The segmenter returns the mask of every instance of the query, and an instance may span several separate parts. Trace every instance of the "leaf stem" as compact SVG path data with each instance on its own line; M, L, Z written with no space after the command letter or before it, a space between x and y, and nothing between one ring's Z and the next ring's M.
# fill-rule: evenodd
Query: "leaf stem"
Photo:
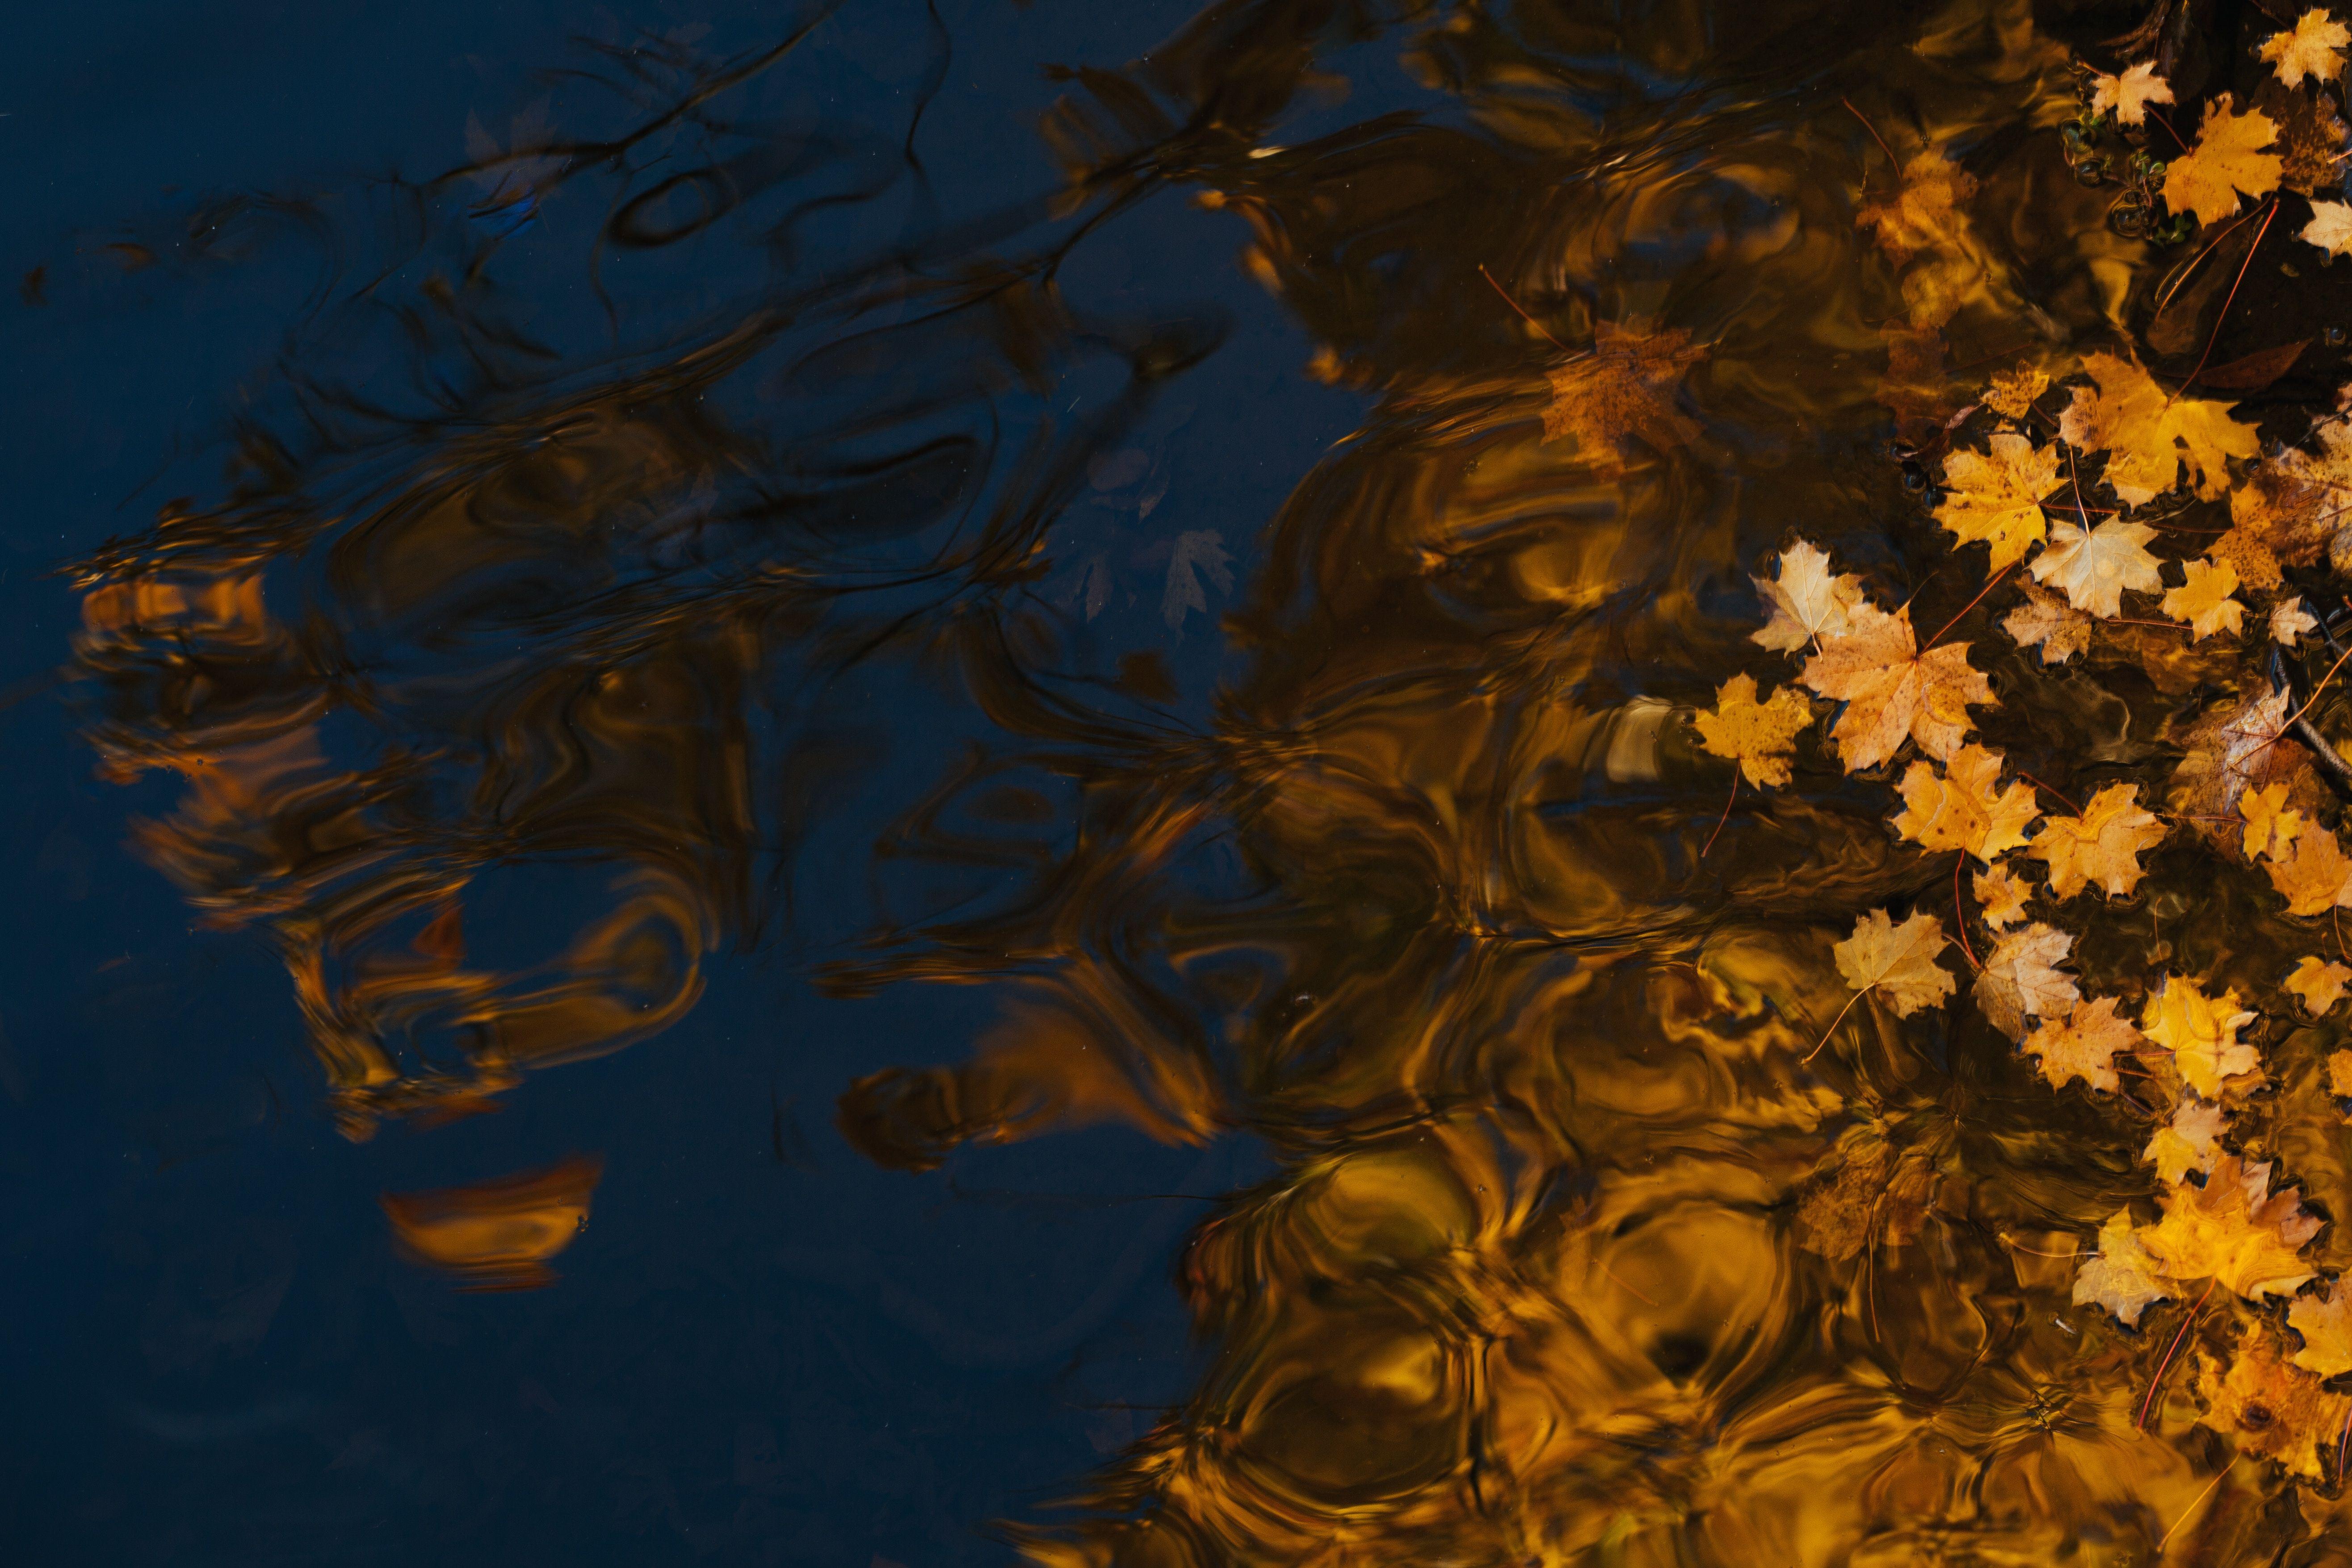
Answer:
M1491 274L1484 264L1480 263L1477 269L1507 303L1542 336L1564 353L1571 352L1516 300Z
M1801 1064L1809 1063L1829 1041L1838 1025L1859 1000L1874 985L1856 992L1831 1022L1822 1039L1811 1051L1801 1059Z
M2068 807L2077 817L2083 815L2082 808L2056 789L2031 774L2021 772L2018 776L2051 795Z
M2147 1419L2163 1380L2183 1340L2195 1323L2206 1301L2218 1283L2218 1276L2200 1298L2176 1334L2156 1373L2136 1423L2136 1430L2145 1431Z
M2200 358L2186 381L2167 400L2167 407L2186 392L2202 372L2215 345L2230 308L2255 254L2278 210L2277 199L2273 197L2221 310Z
M1962 875L1968 857L1965 851L1956 857L1954 878L1954 902L1956 928L1964 954L1972 968L1981 973L1981 967L1974 954L1966 931L1967 918L1962 901Z
M1702 861L1706 858L1727 820L1733 804L1736 800L1742 779L1740 771L1735 766L1731 791L1722 814L1713 832L1711 832L1699 858Z
M1948 621L1922 649L1922 653L1932 647L1963 617L1990 594L2020 563L2013 562L1991 578L1974 598Z
M2155 1547L2156 1553L2160 1556L2171 1537L2200 1508L2234 1468L2237 1459L2233 1458L2231 1463L2215 1476L2206 1488L2191 1503L2159 1539Z
M1902 166L1901 163L1870 121L1847 99L1842 96L1840 101L1863 125L1894 166L1899 183Z

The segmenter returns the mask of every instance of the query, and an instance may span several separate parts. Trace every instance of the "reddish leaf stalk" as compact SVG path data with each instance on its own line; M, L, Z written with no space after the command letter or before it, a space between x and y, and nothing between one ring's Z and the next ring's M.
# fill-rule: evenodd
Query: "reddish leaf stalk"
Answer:
M2205 1303L2218 1281L2218 1278L2210 1282L2178 1331L2156 1373L2136 1423L2136 1430L2145 1431L2147 1420L2167 1373L2183 1341L2195 1323Z

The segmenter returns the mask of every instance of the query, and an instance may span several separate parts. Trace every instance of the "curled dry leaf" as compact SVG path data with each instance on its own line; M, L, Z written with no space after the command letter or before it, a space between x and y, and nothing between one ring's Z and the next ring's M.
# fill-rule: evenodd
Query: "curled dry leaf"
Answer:
M1939 759L1949 759L1973 725L1965 710L1971 703L1991 705L1996 701L1989 682L1966 661L1967 644L1947 644L1920 654L1906 607L1892 616L1865 604L1853 607L1847 635L1822 638L1822 652L1808 660L1801 679L1816 692L1847 703L1832 731L1846 771L1853 772L1887 760L1908 737L1916 737L1924 751Z
M2174 1295L2176 1288L2159 1274L2156 1259L2143 1248L2127 1211L2119 1211L2104 1224L2098 1237L2098 1252L2080 1266L2071 1297L2075 1305L2093 1304L2105 1308L2126 1325L2136 1327L2147 1306Z
M1972 877L1972 888L1986 925L1997 931L2023 918L2030 886L2005 865L1996 864Z
M2130 894L2146 873L2137 856L2162 841L2168 831L2157 816L2137 805L2137 784L2113 784L2095 793L2081 816L2052 816L2027 852L2049 864L2052 896L2066 900L2090 883L2097 883L2109 897Z
M2112 1092L2120 1085L2112 1059L2116 1053L2136 1048L2144 1037L2128 1020L2116 1016L2116 997L2078 999L2064 1022L2042 1021L2024 1041L2023 1050L2040 1058L2040 1071L2053 1089L2060 1088L2078 1077L2095 1089Z
M2292 648L2304 635L2317 628L2319 621L2302 608L2301 595L2294 595L2280 601L2273 609L2269 621L2269 635L2272 641Z
M2024 587L2025 602L2011 611L2002 623L2011 638L2021 647L2040 646L2044 666L2063 663L2087 648L2092 620L2055 595L2030 585Z
M2254 1020L2257 1015L2241 1008L2237 992L2228 989L2218 998L2208 998L2192 980L2171 974L2146 1005L2141 1026L2149 1041L2171 1052L2180 1076L2206 1100L2221 1100L2225 1079L2240 1079L2261 1071L2260 1057L2252 1045L2238 1040L2237 1030Z
M1884 909L1873 910L1857 921L1852 936L1832 949L1841 974L1856 992L1878 991L1897 1016L1906 1016L1925 1006L1940 1005L1958 987L1953 976L1934 963L1947 942L1937 918L1920 911L1896 926Z
M2161 193L2167 206L2175 213L2193 213L2201 225L2210 226L2234 214L2241 205L2239 193L2260 197L2278 187L2283 163L2278 155L2263 151L2274 142L2276 124L2257 110L2236 110L2231 94L2224 92L2206 106L2195 148L2169 163Z
M2027 1017L2062 1016L2081 999L2074 977L2053 967L2066 957L2074 941L2071 934L2035 921L2018 931L2004 935L1992 948L1973 984L1973 995L1986 1018L2012 1040L2024 1040Z
M2218 1141L2227 1123L2227 1114L2221 1106L2200 1099L2192 1091L2176 1108L2170 1122L2158 1130L2142 1153L2156 1165L2160 1181L2178 1185L2189 1172L2210 1173L2222 1151Z
M2153 62L2143 62L2128 67L2120 76L2094 72L2092 107L2095 113L2113 112L2119 124L2140 126L2147 121L2147 106L2151 103L2172 103L2175 100L2168 81L2157 75Z
M1947 773L1939 776L1929 763L1913 762L1899 785L1906 808L1895 823L1899 834L1930 850L1959 849L1988 862L2005 850L2026 843L2025 830L2039 815L2031 785L2013 781L2004 792L1997 788L2003 760L2000 753L1972 743L1961 746L1952 756Z
M1859 579L1852 574L1832 574L1828 554L1808 542L1800 541L1781 552L1777 579L1752 578L1772 612L1769 623L1751 636L1754 641L1769 648L1788 651L1802 648L1818 637L1838 637L1849 632L1849 611L1864 601Z
M1738 762L1747 781L1759 787L1786 784L1791 777L1790 761L1795 736L1813 721L1807 700L1792 689L1783 687L1759 704L1754 679L1745 673L1733 676L1719 688L1717 710L1697 713L1694 719L1706 752Z
M2302 1000L2307 1011L2315 1016L2324 1016L2330 1011L2341 997L2347 984L2352 983L2352 967L2314 956L2305 956L2299 961L2295 969L2284 984L2284 988Z
M2287 1323L2303 1340L2302 1347L2291 1357L2295 1364L2324 1379L2352 1370L2352 1292L2339 1281L2330 1283L2322 1291L2297 1299L2288 1309Z
M2237 1355L2227 1363L2209 1352L2200 1352L2196 1389L2207 1407L2197 1421L2231 1439L2244 1457L2278 1460L2289 1472L2316 1483L2325 1478L2319 1455L2335 1453L2352 1398L2328 1391L2318 1377L2295 1368L2282 1354L2277 1330L2260 1321L2243 1330Z
M2343 59L2339 52L2352 38L2352 31L2332 17L2325 6L2306 9L2293 28L2271 35L2259 48L2262 61L2273 65L2278 81L2292 88L2307 77L2322 81L2336 80L2342 74Z
M2123 591L2154 591L2163 586L2157 560L2144 546L2157 532L2146 525L2115 518L2086 532L2067 522L2053 526L2049 545L2032 563L2032 576L2063 591L2073 609L2108 619L2120 614Z
M1689 331L1675 327L1651 331L1643 322L1597 322L1592 350L1547 372L1552 398L1544 414L1545 441L1573 437L1578 454L1606 472L1626 467L1635 439L1662 453L1689 443L1700 428L1673 405L1674 390L1690 365L1706 358L1708 347L1691 343Z
M2282 781L2259 789L2250 789L2239 799L2238 809L2245 824L2242 837L2243 850L2249 860L2283 851L2294 839L2302 823L2302 813L2284 807L2290 786Z
M2219 499L2228 489L2227 459L2255 458L2260 449L2256 428L2231 418L2232 405L2168 394L2135 361L2102 353L2085 354L2083 367L2097 386L2077 389L2059 425L2062 439L2084 451L2108 451L2105 480L2127 505L2139 505L2179 483L2185 463L2188 479L2201 499Z
M2223 630L2234 634L2242 630L2243 605L2232 596L2240 581L2232 565L2200 560L2183 563L2187 580L2183 585L2167 591L2160 603L2165 615L2190 625L2193 641Z
M2040 501L2057 484L2058 458L2055 445L2037 450L2025 437L2003 433L1990 437L1989 455L1962 448L1950 453L1944 465L1946 495L1934 512L1937 520L1962 543L1983 540L1990 545L1990 570L1997 573L2017 562L2047 533Z
M2289 913L2300 916L2318 915L2352 900L2352 861L2346 858L2335 836L2315 824L2303 824L2294 837L2292 855L2284 859L2274 857L2264 864L2275 889L2286 898Z
M2218 1158L2202 1185L2186 1183L2164 1189L2158 1196L2165 1215L2158 1225L2142 1228L2137 1237L2163 1274L2180 1280L2211 1278L2248 1300L2289 1295L2315 1273L2296 1253L2319 1230L2321 1220L2301 1209L2298 1188L2269 1194L2269 1163L2244 1164L2238 1156L2224 1154Z

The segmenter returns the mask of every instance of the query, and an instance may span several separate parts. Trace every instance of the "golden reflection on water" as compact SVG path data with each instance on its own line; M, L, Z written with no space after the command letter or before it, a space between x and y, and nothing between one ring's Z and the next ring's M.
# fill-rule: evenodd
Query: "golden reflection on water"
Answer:
M2185 1376L2137 1431L2152 1347L2066 1300L2067 1253L2133 1190L2132 1148L1970 1018L1878 1019L1874 1049L1802 1060L1846 997L1827 952L1855 914L1942 872L1885 829L1883 801L1815 756L1768 809L1738 805L1708 851L1729 769L1696 752L1683 715L1746 657L1749 568L1799 529L1918 597L1924 625L1966 600L1882 436L1932 428L1992 366L2059 360L2121 320L2139 258L2054 150L2075 98L2067 56L2017 0L1922 7L1554 6L1415 13L1384 40L1456 116L1371 120L1291 147L1261 134L1293 93L1319 90L1320 8L1266 2L1215 9L1131 71L1084 77L1046 128L1071 182L1045 231L1167 182L1249 236L1243 262L1314 338L1308 374L1366 394L1366 418L1265 523L1263 564L1223 625L1246 663L1197 733L1167 721L1155 652L1088 675L1075 599L1029 591L1087 559L1082 487L1118 494L1127 421L1209 345L1171 326L1109 333L1129 384L1099 418L1000 451L978 432L1092 348L1050 275L1058 239L1006 240L951 275L889 270L584 387L508 389L362 474L255 446L236 494L89 562L80 660L109 774L173 769L186 791L137 841L210 921L264 930L283 956L345 1131L479 1109L536 1069L647 1039L695 1006L709 952L761 935L769 857L801 830L774 781L854 779L857 757L775 727L777 685L872 657L950 670L994 738L889 831L876 861L1017 871L1020 892L883 926L821 973L844 995L915 981L1001 985L1001 1020L955 1068L881 1068L845 1088L843 1130L873 1160L924 1172L958 1146L1114 1121L1173 1144L1254 1131L1280 1164L1191 1237L1177 1277L1215 1360L1198 1391L1020 1542L1046 1563L2137 1563L2198 1503L2188 1562L2246 1562L2320 1536L2332 1502L2241 1466L2219 1489ZM586 1214L593 1163L384 1205L413 1254L494 1284L534 1284ZM533 960L470 960L467 913L478 883L527 862L593 866L604 912ZM793 436L731 423L716 392L748 382L828 401ZM2341 1148L2315 1138L2277 1151L2313 1192L2341 1183ZM1246 889L1213 888L1192 858L1211 840L1234 848ZM1942 194L1906 206L1873 132ZM2147 946L2084 963L2144 965L2180 889L2149 896ZM2165 645L2158 684L2194 687L2199 656ZM2085 743L2126 743L2114 713L2089 712ZM876 371L935 371L920 399Z

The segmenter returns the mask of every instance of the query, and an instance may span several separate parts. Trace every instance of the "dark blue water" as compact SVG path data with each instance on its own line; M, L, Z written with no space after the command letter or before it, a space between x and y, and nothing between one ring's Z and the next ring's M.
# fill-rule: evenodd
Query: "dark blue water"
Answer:
M614 135L703 75L788 37L797 13L778 6L208 3L26 13L0 75L10 292L0 310L12 488L0 576L11 846L0 1041L0 1310L8 1422L0 1529L20 1563L671 1562L946 1564L1004 1560L988 1521L1031 1514L1181 1398L1199 1369L1169 1270L1187 1226L1264 1162L1237 1133L1174 1147L1118 1125L954 1153L932 1173L884 1169L844 1142L833 1105L863 1074L960 1060L1005 1010L1002 987L895 985L856 997L821 994L811 977L872 931L988 900L1001 871L871 873L876 839L992 730L951 669L900 653L772 669L768 722L830 739L793 857L761 861L761 915L721 932L685 1021L619 1053L533 1075L494 1115L341 1137L283 966L254 930L202 930L185 897L125 844L131 821L169 813L185 781L165 771L120 784L95 778L85 693L58 678L81 616L62 563L147 525L173 497L216 501L236 418L289 422L288 381L315 375L402 413L484 402L448 342L409 354L396 325L429 273L491 237L499 282L550 384L722 336L728 322L928 242L940 268L1036 240L1062 180L1036 121L1065 88L1041 68L1126 63L1186 20L1185 5L855 3L643 159L637 190L697 160L824 141L690 244L594 254L620 180L588 176L520 210L481 212L498 182L427 183L517 134ZM1110 449L1145 454L1164 491L1146 517L1104 508L1102 670L1138 652L1161 662L1170 720L1201 721L1222 669L1219 584L1172 630L1161 612L1169 540L1213 531L1245 583L1262 523L1361 404L1304 375L1307 338L1234 261L1244 227L1166 189L1107 213L1067 257L1062 287L1105 319L1188 321L1201 358ZM378 1194L465 1184L578 1155L603 1161L591 1220L541 1290L472 1294L395 1253ZM464 915L472 952L537 952L601 910L605 879L590 852L520 858L480 878ZM1006 403L1013 426L1093 412L1124 379L1078 354ZM782 429L816 418L750 374L731 388ZM875 371L915 391L955 360L938 347ZM694 63L617 89L656 37ZM464 669L470 656L421 638L399 674Z

